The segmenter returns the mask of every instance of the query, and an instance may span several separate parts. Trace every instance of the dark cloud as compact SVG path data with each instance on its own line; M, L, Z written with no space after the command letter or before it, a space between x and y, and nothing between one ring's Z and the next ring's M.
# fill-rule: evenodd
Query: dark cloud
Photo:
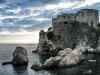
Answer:
M22 19L24 20L17 21L16 24L19 25L27 25L34 24L35 21L31 20Z
M76 2L80 2L77 4L81 4L79 3L86 1L84 0L0 0L0 4L1 2L4 6L5 7L1 6L0 9L0 16L1 14L0 21L3 23L0 23L1 24L0 27L0 31L6 30L9 31L16 31L16 32L21 30L22 29L29 31L31 30L40 29L47 28L52 25L51 23L52 18L56 17L58 14L67 13L71 13L69 12L73 13L76 12L81 9L84 8L88 8L92 9L91 8L100 10L99 8L100 6L100 2L92 4L92 5L80 7L78 8L74 8L79 5L75 5L71 7L67 8L66 7L64 8L58 8L51 10L53 9L45 9L46 5L50 5L50 4L54 5L52 4L56 5L61 2L65 3L66 1L66 3L69 2L73 3ZM46 18L51 20L47 20L39 21L38 18ZM10 25L11 22L14 25ZM3 16L6 18L1 17Z
M0 3L4 3L6 1L4 0L0 0Z
M6 0L3 2L1 3L5 3L11 7L20 7L18 6L22 7L33 6L37 7L35 6L39 7L37 6L43 6L49 4L54 4L60 2L60 0ZM2 1L3 1L4 0L2 0Z

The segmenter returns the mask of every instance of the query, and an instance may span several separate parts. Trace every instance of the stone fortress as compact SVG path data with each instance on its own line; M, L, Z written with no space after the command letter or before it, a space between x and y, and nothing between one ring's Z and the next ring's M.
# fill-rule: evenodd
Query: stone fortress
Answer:
M66 22L64 21L68 22L73 21L77 21L81 23L84 22L88 24L90 26L97 28L97 24L99 23L99 17L98 10L92 9L81 9L81 11L77 11L77 13L62 13L62 15L58 15L57 18L53 18L52 21L52 25L54 25L55 23L62 22Z

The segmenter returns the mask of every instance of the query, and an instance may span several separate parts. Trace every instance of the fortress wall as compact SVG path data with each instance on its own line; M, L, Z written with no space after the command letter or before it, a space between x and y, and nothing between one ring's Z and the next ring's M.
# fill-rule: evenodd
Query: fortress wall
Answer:
M93 27L97 28L97 24L99 23L98 12L97 10L89 9L82 9L82 10L77 12L77 14L76 21L81 22L89 23L88 24L89 26L93 26Z
M65 21L69 22L70 21L75 21L76 19L76 14L72 13L74 14L67 14L63 15L65 16Z
M99 17L98 10L90 9L81 9L81 11L79 11L76 13L63 13L62 15L58 15L57 18L53 18L52 21L52 25L54 25L54 23L67 21L67 22L71 21L75 21L88 23L89 26L93 26L93 27L97 28L97 24L99 23Z
M58 21L56 22L61 22L65 21L65 17L62 15L58 15L57 17Z
M52 24L56 23L57 22L62 22L67 21L67 22L71 21L75 21L76 19L76 14L65 14L63 13L62 15L58 15L57 18L53 18L52 20Z

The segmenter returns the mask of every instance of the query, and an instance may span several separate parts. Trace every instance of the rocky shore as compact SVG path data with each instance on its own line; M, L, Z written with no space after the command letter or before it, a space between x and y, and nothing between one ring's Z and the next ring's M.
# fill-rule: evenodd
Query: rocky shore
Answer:
M53 26L49 28L47 32L46 32L43 30L40 31L39 36L39 41L36 51L33 51L33 53L36 52L34 53L41 54L56 54L58 55L54 57L50 57L50 58L46 60L44 64L38 63L33 63L32 67L31 68L35 70L38 70L57 67L65 67L74 66L79 64L84 60L85 60L83 56L83 53L89 54L88 53L100 54L100 48L99 50L100 45L99 42L100 44L100 39L99 34L100 30L99 28L97 29L93 27L92 27L87 24L83 22L84 23L80 23L75 21L70 21L72 22L61 22L53 24ZM85 71L84 74L87 72L89 71ZM90 71L89 72L90 74Z
M82 52L80 52L77 50L73 50L70 48L66 48L68 49L65 49L61 51L59 51L58 55L54 57L50 57L50 58L46 60L44 64L40 64L39 62L39 64L35 63L34 62L31 68L35 70L39 70L44 69L55 67L65 67L74 66L80 64L84 59L83 54L82 56Z

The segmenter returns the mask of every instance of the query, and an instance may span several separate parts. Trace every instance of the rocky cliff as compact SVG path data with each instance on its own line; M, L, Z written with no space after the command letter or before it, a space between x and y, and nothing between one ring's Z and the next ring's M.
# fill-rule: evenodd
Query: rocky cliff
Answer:
M96 28L90 26L85 23L81 23L74 21L72 22L62 22L56 23L50 28L49 28L47 32L44 32L44 30L41 30L39 34L39 42L37 47L37 51L40 52L45 52L47 53L51 51L54 51L67 48L77 49L83 52L90 51L88 50L92 51L91 50L95 51L97 49L95 49L97 46L99 37L97 29L94 29Z

